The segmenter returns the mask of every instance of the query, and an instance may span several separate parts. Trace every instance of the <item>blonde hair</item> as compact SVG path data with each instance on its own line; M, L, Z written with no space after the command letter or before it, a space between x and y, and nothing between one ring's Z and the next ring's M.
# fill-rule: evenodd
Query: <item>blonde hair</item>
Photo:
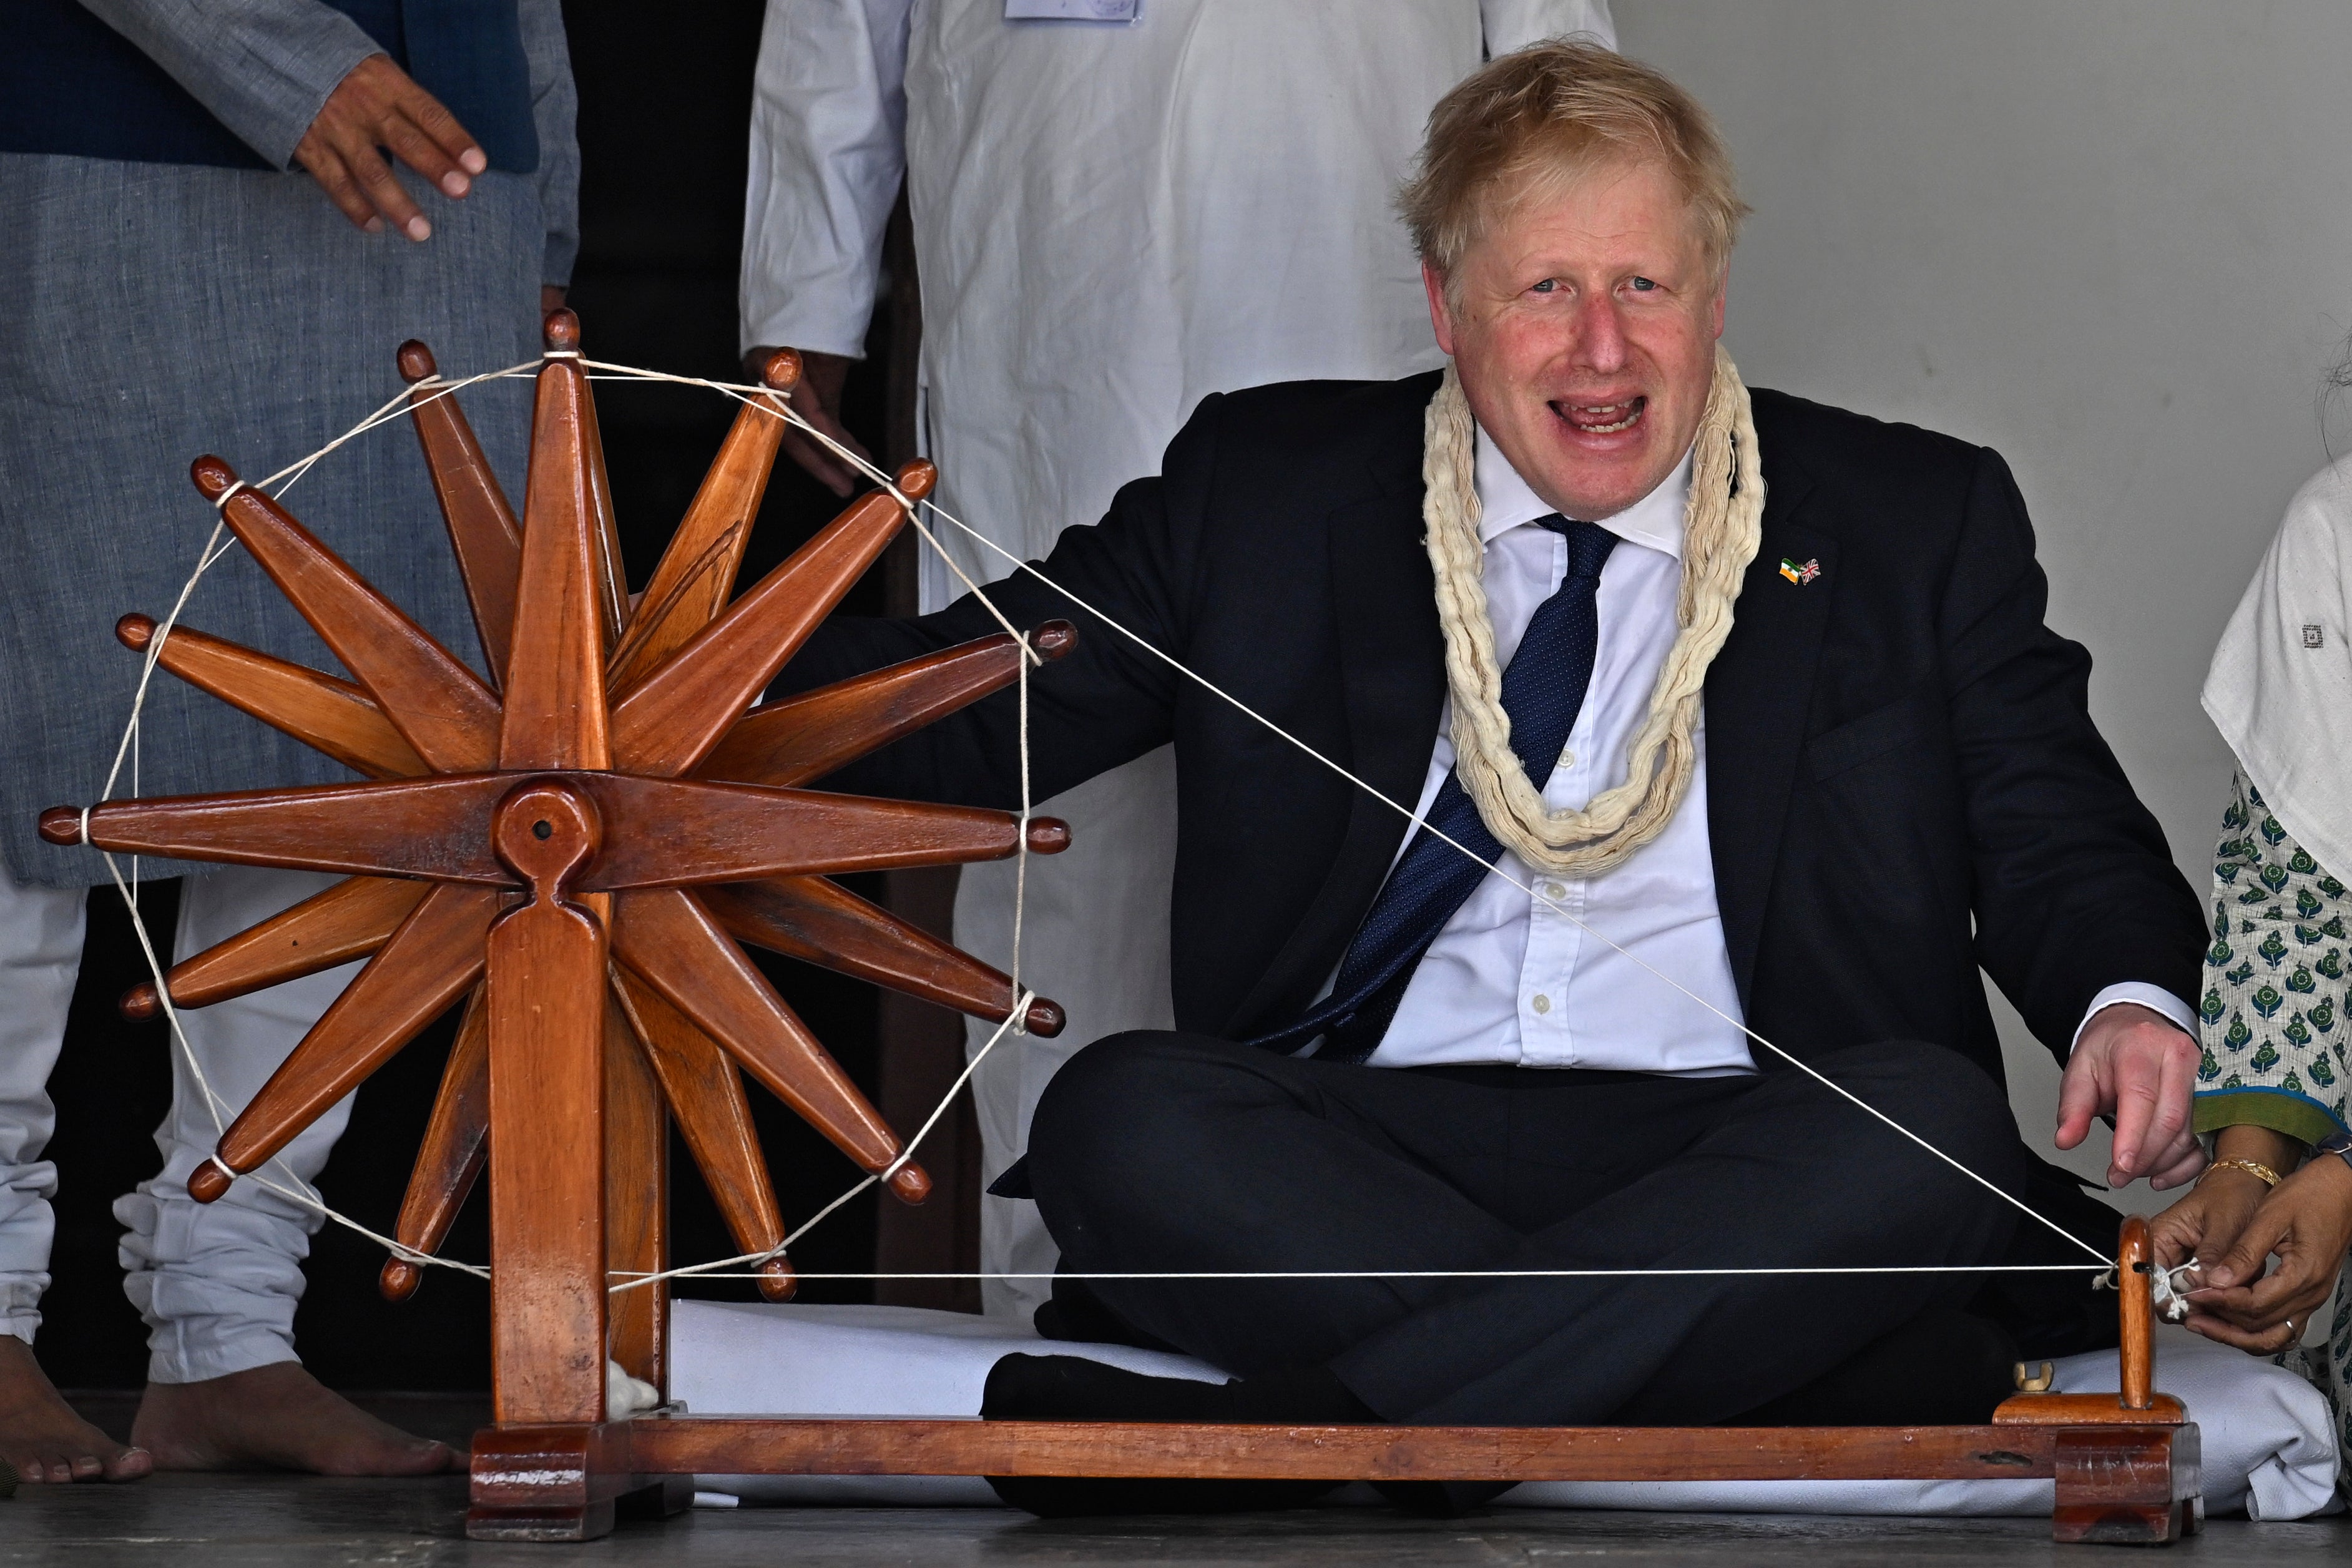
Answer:
M1399 206L1421 258L1446 278L1498 213L1613 161L1660 161L1685 193L1705 253L1718 272L1727 259L1747 206L1738 195L1730 157L1712 117L1686 91L1658 71L1587 40L1544 41L1492 61L1446 92L1432 110L1415 173L1400 192Z

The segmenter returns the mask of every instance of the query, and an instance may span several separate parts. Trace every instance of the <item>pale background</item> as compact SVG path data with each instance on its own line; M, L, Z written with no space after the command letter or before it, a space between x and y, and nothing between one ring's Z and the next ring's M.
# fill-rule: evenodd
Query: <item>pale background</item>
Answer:
M2009 459L2030 504L2053 587L2053 624L2093 650L2095 713L2202 896L2231 760L2197 702L2210 651L2293 493L2329 456L2352 449L2352 407L2332 408L2319 395L2352 320L2352 6L2330 0L1615 0L1621 47L1689 86L1724 122L1754 215L1734 261L1727 341L1748 381L1991 445ZM2038 1139L2053 1117L2057 1069L1996 996L2020 1119ZM2088 1173L2104 1170L2104 1128L2073 1161ZM2123 1195L2125 1206L2153 1207L2143 1185Z

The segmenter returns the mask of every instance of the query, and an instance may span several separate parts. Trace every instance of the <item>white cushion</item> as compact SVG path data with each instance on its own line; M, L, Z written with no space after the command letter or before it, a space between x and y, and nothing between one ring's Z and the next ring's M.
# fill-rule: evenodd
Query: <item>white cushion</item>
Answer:
M680 1300L672 1305L671 1392L696 1415L975 1416L987 1373L999 1356L1015 1352L1082 1355L1150 1374L1223 1382L1224 1374L1194 1359L1120 1346L1043 1342L1022 1324L915 1308L746 1304ZM2158 1339L2157 1385L2184 1400L2202 1434L2202 1489L2209 1511L2284 1521L2333 1510L2338 1458L2326 1402L2315 1388L2284 1370L2176 1329L2161 1329ZM2047 1515L2053 1497L2050 1480L1526 1483L1503 1497L1503 1505L1704 1511L1927 1515ZM979 1478L701 1476L697 1488L756 1502L790 1504L995 1506L994 1493ZM2116 1356L2105 1351L2057 1363L2059 1392L2106 1392L2116 1388Z

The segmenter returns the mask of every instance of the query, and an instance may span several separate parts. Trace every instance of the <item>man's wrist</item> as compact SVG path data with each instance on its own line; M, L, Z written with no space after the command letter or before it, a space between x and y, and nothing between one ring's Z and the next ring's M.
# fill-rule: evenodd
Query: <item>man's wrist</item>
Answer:
M2146 1009L2195 1041L2199 1026L2194 1013L2183 1001L2163 988L2146 982L2122 982L2105 987L2093 997L2070 1043L2069 1055L2080 1043L2084 1033L2100 1014L2114 1006L2129 1005Z

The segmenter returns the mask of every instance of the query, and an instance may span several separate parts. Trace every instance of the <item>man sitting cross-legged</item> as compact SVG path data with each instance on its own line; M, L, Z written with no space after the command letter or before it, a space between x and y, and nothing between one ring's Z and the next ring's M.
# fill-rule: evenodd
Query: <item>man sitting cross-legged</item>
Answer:
M2018 1354L2088 1349L2115 1321L2076 1277L1969 1273L2002 1261L2090 1261L2016 1198L2108 1249L2114 1217L2023 1148L2007 1106L1979 964L2066 1066L2061 1145L2116 1115L2115 1181L2182 1182L2201 1160L2187 1124L2200 911L2086 712L2087 655L2042 625L2045 586L2019 493L1994 453L1766 391L1748 395L1717 351L1738 199L1704 110L1659 74L1594 47L1551 43L1494 62L1441 101L1406 201L1450 377L1265 387L1206 399L1151 478L1126 487L1100 525L1068 530L1041 570L1097 613L1020 574L988 593L1020 625L1071 615L1080 646L1033 680L1030 748L1040 798L1173 740L1181 812L1172 910L1177 1032L1116 1035L1078 1055L1045 1094L1015 1188L1036 1200L1068 1273L1041 1328L1175 1347L1235 1374L1224 1386L1151 1379L1065 1357L1008 1357L992 1374L985 1414L1018 1417L1480 1424L1983 1421ZM1005 805L1018 799L1020 734L1008 692L845 771L842 786ZM971 599L919 621L832 625L786 673L795 689L989 632L989 610ZM1030 1480L1000 1489L1036 1511L1263 1503L1317 1489L1280 1484ZM1422 828L1107 623L1126 628L1425 819ZM1759 1274L1561 1278L1539 1271L1746 1269ZM1958 1271L1814 1276L1769 1270L1906 1266ZM1452 1487L1423 1499L1456 1507L1498 1489Z

